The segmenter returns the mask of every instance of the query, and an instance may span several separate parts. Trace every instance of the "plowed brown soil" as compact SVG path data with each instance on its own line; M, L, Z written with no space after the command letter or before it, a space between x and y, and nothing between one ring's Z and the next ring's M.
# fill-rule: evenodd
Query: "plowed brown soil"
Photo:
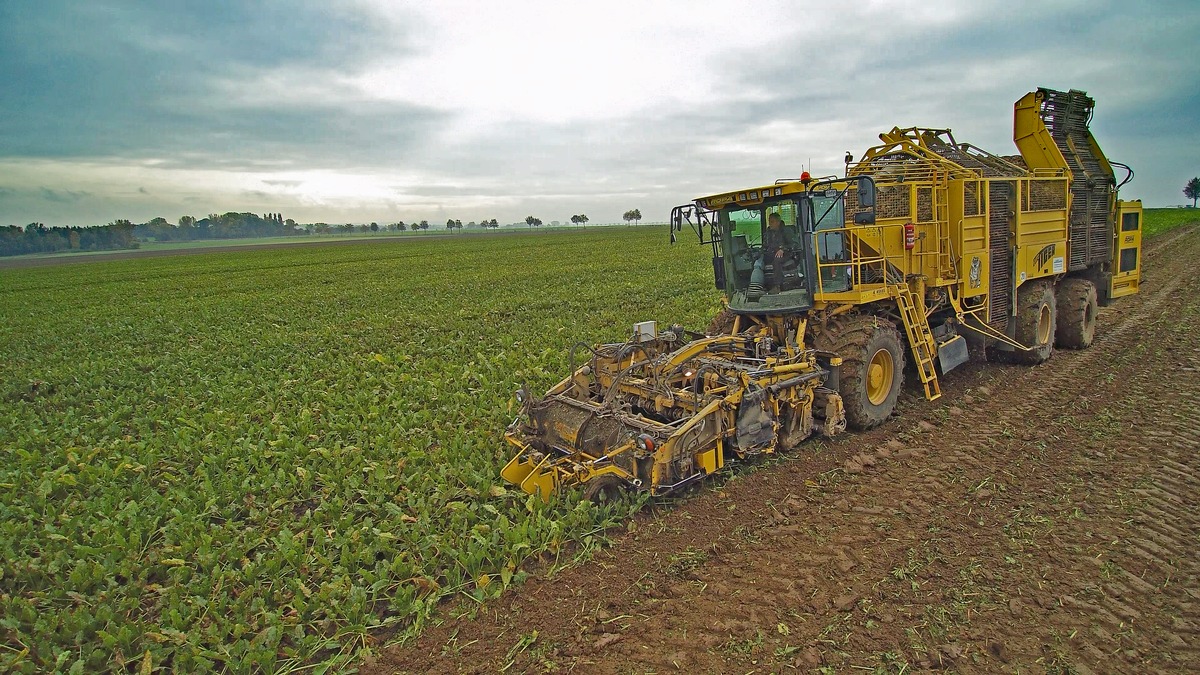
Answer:
M547 578L539 573L471 618L448 618L411 644L389 648L362 666L369 673L418 672L737 673L949 670L960 672L1200 672L1200 274L1200 229L1191 225L1148 244L1143 292L1102 310L1094 346L1085 351L1058 351L1048 363L1035 367L970 364L944 378L944 399L930 404L906 393L899 415L871 433L846 435L834 443L811 443L774 465L707 486L689 501L637 517L634 529L587 562Z

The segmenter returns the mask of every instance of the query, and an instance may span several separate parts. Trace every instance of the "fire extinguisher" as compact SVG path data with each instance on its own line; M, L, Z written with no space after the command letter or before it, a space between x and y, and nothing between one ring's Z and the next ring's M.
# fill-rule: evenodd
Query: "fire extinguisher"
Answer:
M914 249L916 240L915 225L911 222L904 223L904 246L906 250Z

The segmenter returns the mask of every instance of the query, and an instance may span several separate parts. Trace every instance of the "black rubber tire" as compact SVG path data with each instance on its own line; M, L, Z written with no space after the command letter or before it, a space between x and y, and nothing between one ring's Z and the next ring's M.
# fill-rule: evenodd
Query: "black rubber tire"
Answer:
M583 499L598 505L609 504L618 501L622 497L624 490L624 481L614 475L606 474L587 481L584 485Z
M839 387L848 426L856 430L867 430L882 424L894 411L903 382L906 361L904 344L896 327L891 321L870 315L848 314L832 318L821 331L815 334L812 341L815 348L836 353L843 359L839 372ZM868 367L872 359L881 350L887 350L892 362L892 381L885 398L875 403L871 402L868 392L869 373Z
M1053 353L1056 318L1056 300L1051 283L1047 281L1035 281L1021 286L1018 290L1015 339L1022 344L1035 347L1027 351L1016 350L1004 353L1012 362L1028 365L1035 365L1047 361Z
M1056 292L1057 316L1055 337L1057 347L1072 349L1085 349L1091 346L1094 339L1099 304L1096 286L1091 280L1080 278L1067 278L1059 284Z
M706 329L705 334L710 336L725 335L731 334L737 315L727 307L723 307L721 311L716 314Z

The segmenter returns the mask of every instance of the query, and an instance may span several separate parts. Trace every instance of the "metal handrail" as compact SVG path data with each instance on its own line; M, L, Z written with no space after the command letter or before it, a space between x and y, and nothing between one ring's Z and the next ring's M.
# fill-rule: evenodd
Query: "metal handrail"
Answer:
M816 263L817 293L826 293L823 271L828 269L837 270L851 269L851 286L856 287L874 283L885 284L898 282L891 279L892 275L889 269L893 261L915 254L912 250L902 248L900 253L889 252L887 232L900 229L902 241L904 223L892 224L857 226L820 229L811 233ZM840 233L844 249L848 255L848 260L821 261L820 253L820 237L834 235ZM876 232L880 242L880 251L873 253L867 253L865 243L859 234L870 231ZM878 277L879 281L864 281L864 270L872 270ZM916 255L929 255L927 251ZM844 292L840 289L827 292Z

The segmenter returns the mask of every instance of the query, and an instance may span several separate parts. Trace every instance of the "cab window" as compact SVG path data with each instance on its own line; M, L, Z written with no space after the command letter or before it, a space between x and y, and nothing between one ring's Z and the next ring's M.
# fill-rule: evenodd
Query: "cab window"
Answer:
M761 244L762 234L762 210L756 209L744 209L732 210L725 212L732 237L737 238L744 238L746 245L755 246Z

